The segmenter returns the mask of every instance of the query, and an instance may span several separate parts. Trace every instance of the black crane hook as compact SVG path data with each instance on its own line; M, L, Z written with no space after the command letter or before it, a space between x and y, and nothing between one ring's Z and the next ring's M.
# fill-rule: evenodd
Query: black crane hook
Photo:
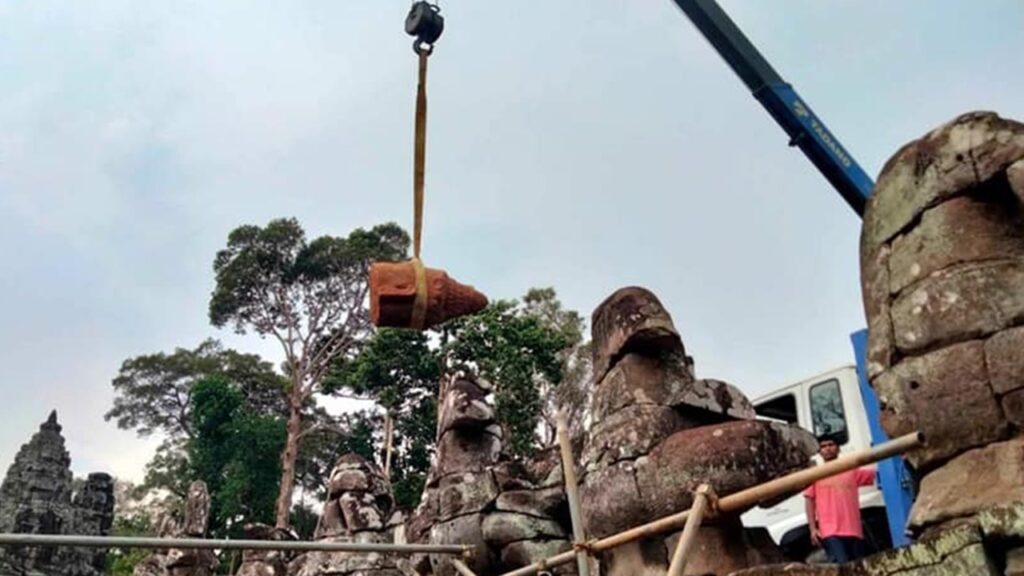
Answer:
M434 43L439 39L444 29L444 19L441 15L439 6L424 0L420 0L413 3L405 23L406 33L417 38L412 45L416 54L425 53L429 55L432 51Z

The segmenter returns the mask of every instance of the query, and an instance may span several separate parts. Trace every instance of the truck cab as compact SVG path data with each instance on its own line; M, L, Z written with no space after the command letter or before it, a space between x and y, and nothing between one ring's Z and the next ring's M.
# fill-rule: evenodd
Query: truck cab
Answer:
M827 434L834 436L840 445L840 454L872 447L871 432L855 365L845 365L778 389L756 399L753 403L759 418L795 424L811 432L817 437ZM768 508L756 507L742 516L745 527L765 527L790 561L813 560L820 555L811 544L806 519L804 496L799 494ZM871 552L892 547L883 497L877 482L875 486L861 488L859 494L867 548Z

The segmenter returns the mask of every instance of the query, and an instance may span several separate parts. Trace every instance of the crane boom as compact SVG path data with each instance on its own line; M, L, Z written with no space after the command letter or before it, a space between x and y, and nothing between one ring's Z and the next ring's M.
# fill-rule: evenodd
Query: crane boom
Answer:
M785 82L723 10L715 0L673 0L745 84L755 97L790 137L790 145L799 147L856 213L861 217L874 184L849 152L845 149L789 83Z

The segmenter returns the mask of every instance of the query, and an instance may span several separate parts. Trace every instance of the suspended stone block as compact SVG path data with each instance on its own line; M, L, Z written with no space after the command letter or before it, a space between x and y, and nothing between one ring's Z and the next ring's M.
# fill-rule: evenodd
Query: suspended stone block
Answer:
M398 262L375 262L370 267L370 314L372 323L379 327L411 328L417 291L416 268L412 261ZM484 309L488 303L487 297L471 286L458 283L442 270L430 268L424 268L427 293L423 329L435 326L453 318L474 314Z

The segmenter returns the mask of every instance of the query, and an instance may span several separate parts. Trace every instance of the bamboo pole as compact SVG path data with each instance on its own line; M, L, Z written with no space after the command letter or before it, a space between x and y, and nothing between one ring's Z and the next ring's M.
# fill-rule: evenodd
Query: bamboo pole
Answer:
M745 510L761 502L792 491L798 491L818 480L915 449L922 444L923 438L917 431L897 438L871 448L851 453L824 464L796 472L744 490L720 499L717 508L720 514ZM689 514L689 509L590 543L588 547L593 554L637 540L681 529ZM528 576L536 573L541 569L571 562L575 556L574 551L567 551L530 565L506 573L500 576Z
M453 558L451 561L452 564L455 568L458 573L463 576L477 576L468 566L461 561Z
M397 544L341 542L311 541L237 540L191 539L140 537L118 537L6 533L0 535L0 546L58 546L100 548L203 549L237 550L277 550L300 551L363 552L409 554L427 553L460 555L467 553L472 547L461 545Z
M556 416L556 427L561 456L564 483L569 506L578 571L578 576L589 576L589 569L588 556L584 547L585 543L585 535L582 522L577 478L575 472L575 464L568 429L567 420L563 411L559 410Z
M683 530L671 561L667 576L683 576L689 554L704 516L704 512L708 502L710 487L702 483L695 492L693 502Z

